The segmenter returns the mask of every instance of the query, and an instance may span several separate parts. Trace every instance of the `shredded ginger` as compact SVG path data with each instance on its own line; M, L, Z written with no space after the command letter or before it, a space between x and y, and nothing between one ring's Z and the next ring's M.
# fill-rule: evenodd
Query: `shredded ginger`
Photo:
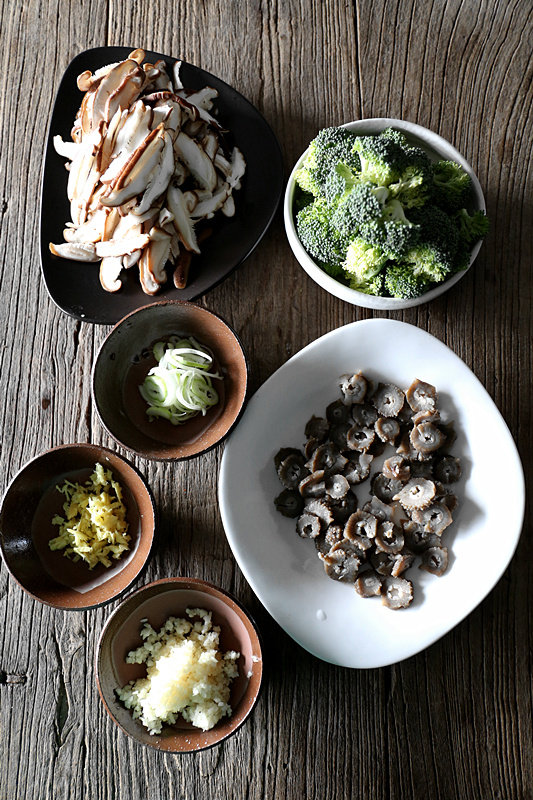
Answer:
M56 515L52 520L52 524L59 526L60 534L49 541L50 550L63 550L63 554L75 561L83 559L92 570L98 563L108 567L112 564L111 558L118 559L129 547L130 537L127 533L126 508L122 500L122 489L109 470L104 470L101 464L97 463L93 472L84 486L67 480L62 485L55 488L65 496L63 507L64 516Z

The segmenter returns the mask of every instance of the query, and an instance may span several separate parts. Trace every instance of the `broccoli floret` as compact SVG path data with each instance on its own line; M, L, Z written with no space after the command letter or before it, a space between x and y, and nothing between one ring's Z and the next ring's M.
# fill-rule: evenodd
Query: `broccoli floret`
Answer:
M361 225L381 217L382 207L371 186L367 184L358 184L341 198L332 217L332 223L338 230L347 235L353 237Z
M360 173L361 182L369 182L381 186L388 186L396 181L398 181L405 166L405 158L402 148L392 138L381 136L367 136L359 137L355 140L354 149L359 155L361 164Z
M485 213L478 210L471 215L463 207L453 218L458 227L460 242L466 244L467 248L471 248L475 242L482 238L488 233L489 227L489 223Z
M380 273L366 281L361 281L355 276L351 276L349 284L350 288L363 293L376 296L382 296L384 291L384 281L383 274Z
M383 130L380 134L381 137L388 139L392 141L402 149L406 149L410 146L408 141L404 133L396 129L391 127Z
M437 206L428 204L421 209L414 209L411 215L414 221L420 225L420 242L427 243L445 253L453 260L458 248L459 242L459 232L456 224L452 218L443 210Z
M316 198L312 204L306 206L297 213L296 220L296 225L299 238L303 246L311 256L326 264L338 264L345 258L348 242L331 223L332 209L323 198Z
M348 192L357 184L358 180L350 168L345 163L339 163L330 171L325 181L323 194L327 202L334 205L338 199L343 195Z
M441 282L447 278L455 270L455 263L453 258L447 253L436 246L426 243L422 243L408 250L404 257L404 261L411 265L414 275L433 282Z
M407 250L413 247L418 243L420 235L420 226L411 222L406 218L401 205L397 200L393 200L384 207L381 219L371 221L361 226L358 235L370 244L380 247L387 255L389 259L397 261L401 259Z
M388 266L384 276L384 285L386 289L392 297L406 299L410 299L418 297L429 289L430 283L424 275L415 275L410 266L402 263Z
M453 161L440 160L432 165L433 197L435 203L445 210L451 213L460 209L465 205L471 191L472 183L470 176L460 165Z
M343 265L345 271L350 273L350 280L353 276L359 283L364 283L377 275L385 264L387 260L387 253L382 250L379 246L372 245L360 237L356 237L350 244L346 253L346 258Z
M315 196L323 195L327 178L340 161L350 169L355 171L359 170L359 158L353 149L356 138L353 133L343 128L333 127L321 130L309 146L307 154L302 166L297 172L295 178L298 185L305 191L309 192Z

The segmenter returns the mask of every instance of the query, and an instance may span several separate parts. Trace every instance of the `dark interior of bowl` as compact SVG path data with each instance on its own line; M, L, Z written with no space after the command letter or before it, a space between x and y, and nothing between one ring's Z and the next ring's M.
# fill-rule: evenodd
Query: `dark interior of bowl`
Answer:
M21 586L35 598L52 606L68 609L79 609L95 606L109 601L125 590L139 573L148 558L153 538L154 516L152 500L140 476L133 467L105 448L91 445L73 445L55 448L38 457L24 467L14 480L5 496L0 517L0 529L2 552L8 569ZM65 497L55 488L66 480L82 483L87 480L97 462L110 469L122 487L127 511L128 532L131 537L130 549L108 568L101 564L91 569L81 560L77 562L65 556L62 550L51 551L47 542L58 535L58 527L51 523L56 514L62 515Z
M257 633L250 619L233 599L212 585L202 582L192 582L187 579L166 579L149 585L128 598L111 617L102 635L97 658L97 677L102 698L108 711L124 731L144 744L172 752L186 752L206 748L221 741L237 729L250 712L258 696L262 675L261 649ZM239 676L231 683L230 704L233 711L231 717L223 717L214 728L205 732L180 719L172 726L164 725L160 735L151 735L141 722L133 719L132 715L117 698L115 690L138 678L146 676L146 666L142 664L126 664L125 659L129 651L141 646L140 630L143 618L147 620L157 631L171 615L186 618L186 608L199 608L212 612L213 623L221 628L219 649L223 652L234 649L241 654L238 663Z
M171 270L170 279L155 297L144 294L139 283L137 266L122 272L123 285L119 292L110 294L100 286L98 264L69 261L53 256L49 250L49 243L62 243L64 226L70 219L70 209L66 192L68 173L65 169L65 159L57 154L53 145L53 136L60 135L67 141L83 95L76 87L76 77L86 70L94 71L106 65L126 58L133 48L119 47L99 47L80 53L68 66L58 90L50 124L43 175L41 214L41 266L47 289L55 303L65 312L84 321L113 324L136 308L166 298L189 300L200 296L220 282L252 252L268 228L278 206L283 187L283 167L281 153L276 137L263 117L242 95L218 78L184 61L179 73L185 87L195 89L210 85L219 92L216 104L218 117L230 132L227 137L229 146L237 145L245 157L247 168L241 189L235 193L236 213L232 218L213 219L213 234L202 243L200 256L194 257L187 287L180 290L173 287ZM160 59L166 62L170 75L176 59L146 50L146 60L152 63Z
M241 345L231 328L217 316L201 307L190 303L166 302L140 309L121 322L104 341L95 363L93 378L93 390L96 406L102 422L108 431L120 444L146 458L157 459L185 459L206 451L221 441L236 421L243 407L247 386L247 366ZM152 350L154 344L176 334L194 337L212 352L217 367L224 379L212 381L219 395L219 402L209 410L205 416L200 414L181 425L174 425L163 419L151 421L146 413L147 405L138 390L155 361Z

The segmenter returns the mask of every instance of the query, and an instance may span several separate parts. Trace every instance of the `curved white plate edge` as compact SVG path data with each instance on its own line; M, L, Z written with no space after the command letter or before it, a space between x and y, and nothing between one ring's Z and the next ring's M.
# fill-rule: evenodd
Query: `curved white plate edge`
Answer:
M515 459L517 473L520 477L520 486L516 488L520 498L519 524L513 545L509 552L505 561L501 563L497 579L481 596L477 597L474 603L469 605L447 630L438 632L418 649L401 657L376 663L356 666L339 663L316 652L285 627L257 592L254 577L237 555L234 548L230 522L231 512L226 504L224 496L225 473L227 461L226 447L222 456L219 474L218 489L219 506L226 537L236 561L257 598L280 627L298 644L309 653L323 661L345 668L370 669L383 667L403 661L421 652L449 633L469 615L490 593L496 586L513 558L522 532L525 509L525 481L521 459L513 437L505 420L490 395L477 377L464 361L449 347L436 337L412 324L390 319L373 318L353 322L332 330L311 342L292 356L283 364L259 387L248 403L243 419L249 414L249 410L257 396L280 372L290 368L291 362L319 346L322 341L341 331L355 326L370 327L376 324L402 328L406 326L415 330L418 335L428 337L449 354L464 368L468 371L474 382L486 398L499 419L511 445L510 449Z
M308 152L307 147L295 164L288 178L283 200L283 213L285 230L293 254L306 273L322 288L348 303L376 310L400 310L421 305L431 301L450 289L469 271L476 259L484 241L480 240L473 246L468 267L458 272L447 281L419 297L407 302L390 298L374 298L347 287L326 273L316 264L303 247L293 228L292 217L292 209L295 186L294 176L302 164ZM480 182L471 165L455 147L443 137L431 130L412 122L390 118L370 118L345 123L338 127L345 127L351 130L368 127L379 127L383 129L394 126L407 131L422 141L428 134L434 150L444 157L453 155L454 159L467 171L473 181L480 209L486 213L486 202ZM380 300L387 300L387 305L380 305Z

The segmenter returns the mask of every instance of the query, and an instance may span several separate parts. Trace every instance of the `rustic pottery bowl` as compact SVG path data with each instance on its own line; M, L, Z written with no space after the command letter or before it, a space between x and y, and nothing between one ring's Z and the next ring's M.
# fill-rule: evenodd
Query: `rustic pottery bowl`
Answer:
M101 634L96 654L96 678L101 700L114 722L127 734L141 743L166 752L193 752L218 744L236 731L250 714L258 698L263 672L261 644L255 624L239 603L229 594L207 582L193 578L178 577L159 580L141 588L125 599L108 620ZM172 726L164 725L160 735L151 735L148 731L117 698L115 690L147 674L145 664L126 664L125 657L129 651L140 646L142 642L139 633L144 618L158 631L169 616L185 616L186 608L200 608L212 612L213 623L220 627L220 651L237 650L240 654L238 665L239 675L231 683L230 704L233 710L231 717L223 717L211 730L203 731L180 719Z
M132 464L109 449L97 445L79 443L52 448L26 464L13 479L4 496L0 512L0 546L6 567L21 588L37 600L53 607L68 610L81 610L102 605L122 594L139 575L146 563L150 553L154 535L155 513L152 495L142 476ZM62 514L65 497L55 488L66 480L83 483L88 479L97 462L110 469L122 487L131 537L130 550L108 568L98 565L91 570L81 561L75 562L63 555L62 551L50 551L48 541L58 535L58 528L50 522L56 514Z
M299 240L296 228L295 214L293 208L296 186L295 175L302 165L307 152L306 150L296 163L288 181L284 202L284 218L286 233L293 253L300 265L316 283L331 294L345 301L358 306L387 311L401 310L426 303L441 295L457 283L466 274L467 269L457 273L447 280L419 297L411 299L401 299L373 296L354 290L324 272L306 251ZM393 127L403 132L410 141L423 149L432 160L452 160L460 164L472 179L474 200L472 210L486 210L484 196L478 180L470 165L460 153L444 138L422 126L401 120L388 118L374 118L350 122L342 126L359 135L375 135L389 127ZM479 253L482 242L480 241L472 249L468 270Z
M110 333L101 346L93 368L92 387L94 402L102 424L113 438L125 448L146 459L163 460L182 460L197 456L212 448L225 438L239 417L243 409L247 390L247 363L240 341L232 329L219 316L196 304L178 301L163 301L140 308L126 316ZM147 406L139 392L139 386L156 362L152 352L153 344L175 334L192 335L211 350L217 367L225 379L214 382L220 397L219 403L210 409L205 416L199 415L176 427L166 420L158 419L151 422L146 413Z

